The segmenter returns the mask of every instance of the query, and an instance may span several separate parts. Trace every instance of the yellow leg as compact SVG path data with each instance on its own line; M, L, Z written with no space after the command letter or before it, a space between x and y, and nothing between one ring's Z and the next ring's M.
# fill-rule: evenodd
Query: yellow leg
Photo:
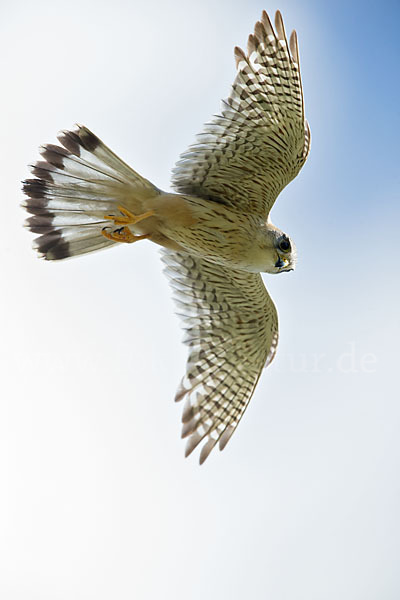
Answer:
M133 235L128 227L123 227L119 229L112 232L108 232L105 228L101 232L103 236L112 241L119 242L128 243L132 243L150 237L150 234L140 235Z
M123 216L108 215L104 215L104 219L113 221L115 226L122 226L113 231L108 231L104 227L102 231L103 236L112 241L118 242L131 243L150 237L150 234L140 235L134 235L127 226L130 225L134 225L143 220L152 216L155 214L154 210L150 210L138 216L133 214L132 212L120 205L116 208L121 212Z
M124 216L105 215L104 218L110 220L114 221L115 225L133 225L145 219L155 215L154 210L150 210L140 215L134 215L132 212L120 205L116 207Z

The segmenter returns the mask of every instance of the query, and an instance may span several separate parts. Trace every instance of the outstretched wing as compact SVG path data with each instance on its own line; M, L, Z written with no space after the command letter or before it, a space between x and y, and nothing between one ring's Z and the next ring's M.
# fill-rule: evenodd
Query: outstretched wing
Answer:
M200 258L195 258L187 254L163 250L163 259L186 332L185 342L190 348L186 374L176 396L177 401L185 399L182 420L183 424L182 437L189 437L186 448L187 457L199 443L206 439L200 454L201 465L217 443L223 449L237 426L251 398L263 367L271 362L275 354L278 340L278 321L276 309L262 281L260 274L228 269Z
M288 45L281 15L278 10L275 19L276 34L265 11L260 22L256 22L254 35L249 35L247 56L240 48L234 48L238 71L229 99L223 102L221 115L205 126L205 131L198 136L198 143L190 147L180 158L173 172L172 184L178 192L200 196L226 203L243 211L267 216L280 191L297 175L306 160L310 146L310 131L305 118L296 32L293 31Z

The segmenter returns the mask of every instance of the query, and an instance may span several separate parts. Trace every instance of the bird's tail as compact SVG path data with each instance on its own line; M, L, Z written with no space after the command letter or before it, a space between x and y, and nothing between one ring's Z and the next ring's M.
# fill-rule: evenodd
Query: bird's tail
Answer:
M26 221L26 226L33 232L40 235L34 240L34 247L42 258L55 260L86 253L110 246L115 245L115 241L106 238L102 233L105 228L112 233L113 225L105 216L118 213L118 204L128 204L129 208L138 214L145 210L146 199L159 194L159 190L127 165L85 127L79 125L75 131L62 131L58 137L60 145L49 144L42 147L40 151L43 159L31 167L34 177L23 182L23 190L27 197L23 204L27 211L33 215Z

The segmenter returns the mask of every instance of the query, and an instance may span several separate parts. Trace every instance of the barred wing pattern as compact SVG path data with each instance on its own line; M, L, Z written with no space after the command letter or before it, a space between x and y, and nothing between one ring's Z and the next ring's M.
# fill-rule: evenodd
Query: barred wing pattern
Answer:
M163 250L163 261L166 265L165 271L174 290L174 296L186 333L184 341L190 348L186 375L176 396L177 401L185 399L182 420L183 424L182 437L189 437L186 448L186 457L206 438L200 454L201 465L218 442L220 450L224 448L239 422L251 398L264 365L269 364L274 357L278 340L278 321L276 309L263 283L260 275L243 271L228 269L203 259L193 257L187 254Z
M247 212L254 213L266 217L281 190L297 175L306 160L310 147L310 133L308 124L304 117L304 107L299 65L299 58L296 34L294 30L288 44L281 15L278 10L275 19L276 34L265 11L260 22L256 23L254 35L249 35L247 56L240 48L234 48L238 71L230 96L222 105L222 114L205 126L205 131L198 136L198 144L192 145L180 158L173 172L172 184L177 191L221 201Z

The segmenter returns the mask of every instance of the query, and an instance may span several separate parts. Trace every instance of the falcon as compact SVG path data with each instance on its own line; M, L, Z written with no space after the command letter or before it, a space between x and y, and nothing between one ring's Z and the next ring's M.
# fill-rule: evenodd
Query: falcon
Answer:
M47 144L40 148L42 159L31 167L34 177L23 182L23 189L27 197L23 205L31 215L26 226L37 235L33 246L44 260L57 260L146 239L162 246L163 259L186 334L185 342L189 347L187 370L176 395L176 401L183 401L182 437L187 438L186 457L201 443L200 464L204 462L214 447L224 448L244 414L264 367L273 361L278 341L278 319L276 309L263 283L260 273L274 274L294 270L297 250L289 236L271 223L270 211L279 193L299 173L310 150L310 131L305 117L296 31L292 32L288 43L280 11L275 14L275 29L265 10L248 39L247 53L236 46L234 53L238 70L229 96L222 104L220 115L205 125L195 144L182 154L173 172L172 185L176 193L164 192L127 165L87 128L79 125L73 130L60 132L59 145Z

